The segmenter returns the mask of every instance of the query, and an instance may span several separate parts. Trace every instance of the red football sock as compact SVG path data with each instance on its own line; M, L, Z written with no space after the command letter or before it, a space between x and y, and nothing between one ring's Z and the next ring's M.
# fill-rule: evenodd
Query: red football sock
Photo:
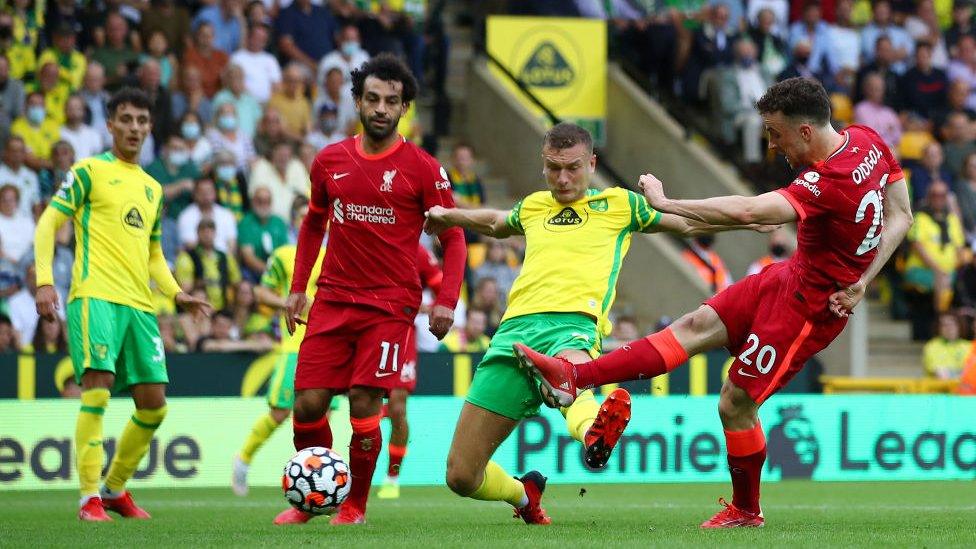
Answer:
M398 477L403 459L407 452L406 446L395 445L391 443L388 447L389 457L388 472L388 476L393 477Z
M760 513L760 481L762 468L766 459L766 440L761 426L758 422L754 428L743 431L725 431L729 466L733 487L733 505L743 510L754 513Z
M328 420L328 416L324 416L315 422L303 423L293 419L293 442L296 450L301 450L305 448L318 446L327 448L331 448L333 443L333 435Z
M352 485L346 503L356 509L365 514L367 501L372 479L382 444L382 438L380 426L381 414L366 418L350 418L353 433L350 441L349 456L350 473L352 477Z
M623 347L589 362L575 365L577 385L580 389L640 379L648 379L669 372L687 360L687 353L674 336L669 327L661 331L629 343Z

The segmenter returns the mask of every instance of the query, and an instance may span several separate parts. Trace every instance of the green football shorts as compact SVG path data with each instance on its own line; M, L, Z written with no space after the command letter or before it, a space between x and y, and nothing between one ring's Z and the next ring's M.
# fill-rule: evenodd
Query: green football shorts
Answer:
M76 381L81 385L81 377L86 369L107 371L115 374L115 391L132 385L148 383L168 383L164 349L157 321L154 314L128 306L88 297L79 297L68 303L67 310L70 353L75 372Z
M298 352L281 352L269 382L267 397L268 405L273 408L292 409L294 404L294 380L298 356Z
M538 313L506 319L500 326L476 371L466 399L470 403L511 419L518 420L537 415L542 402L538 383L526 370L522 369L512 350L513 343L523 343L544 354L553 355L567 349L577 349L586 351L593 357L598 356L601 343L595 321L588 316L572 313Z

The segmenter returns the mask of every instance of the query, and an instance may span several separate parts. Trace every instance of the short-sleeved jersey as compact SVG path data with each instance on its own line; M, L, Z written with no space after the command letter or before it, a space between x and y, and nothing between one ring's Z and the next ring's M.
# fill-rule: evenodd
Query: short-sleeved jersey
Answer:
M324 148L315 158L311 171L311 210L327 212L329 220L329 248L318 283L319 290L317 297L328 301L369 305L408 319L415 317L421 299L421 289L417 266L417 246L427 210L434 205L454 207L453 195L447 174L437 161L417 146L401 138L385 152L373 156L364 152L358 135Z
M842 132L844 140L841 146L825 160L803 170L789 186L778 190L795 208L799 217L797 251L788 262L798 273L803 285L798 289L813 313L823 313L827 307L827 297L832 293L857 281L874 259L883 231L883 207L888 185L904 178L901 168L879 135L869 127L853 125Z
M91 297L147 311L154 311L149 283L149 249L151 240L159 241L161 234L160 215L162 204L161 186L137 165L122 161L109 152L77 162L70 171L49 205L74 219L76 248L69 302L80 297Z
M260 281L261 285L274 291L283 297L288 297L293 277L297 246L293 244L286 244L275 249L267 261L266 269ZM297 353L305 334L305 326L297 323L295 332L289 335L285 327L285 318L282 314L280 318L281 336L281 351ZM306 294L310 301L314 299L316 291L316 281L320 273L325 253L325 246L320 252L311 273L306 289Z
M528 314L562 312L581 313L595 318L603 335L609 334L610 324L607 316L615 297L617 280L623 260L629 249L632 233L642 231L659 222L661 214L650 207L644 197L630 191L618 187L601 190L590 189L582 199L569 204L561 204L554 199L548 190L531 194L515 205L508 215L507 222L512 229L526 237L526 256L521 270L510 291L507 308L503 320Z

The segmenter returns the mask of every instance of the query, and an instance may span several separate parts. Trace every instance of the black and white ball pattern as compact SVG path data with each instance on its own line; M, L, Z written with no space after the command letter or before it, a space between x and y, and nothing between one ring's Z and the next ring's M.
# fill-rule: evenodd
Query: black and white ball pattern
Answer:
M322 515L333 513L348 495L351 485L351 476L347 465L339 454L330 449L322 447L310 447L297 452L285 465L282 480L284 495L291 505L300 510L311 514Z

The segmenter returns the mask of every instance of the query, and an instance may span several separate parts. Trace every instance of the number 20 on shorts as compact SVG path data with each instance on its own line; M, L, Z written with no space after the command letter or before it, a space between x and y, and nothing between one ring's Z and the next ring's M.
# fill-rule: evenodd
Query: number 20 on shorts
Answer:
M771 370L776 361L776 349L770 345L761 345L759 338L756 334L750 333L747 339L748 347L737 357L740 361L749 366L753 365L753 355L755 352L755 365L760 374L766 374Z

